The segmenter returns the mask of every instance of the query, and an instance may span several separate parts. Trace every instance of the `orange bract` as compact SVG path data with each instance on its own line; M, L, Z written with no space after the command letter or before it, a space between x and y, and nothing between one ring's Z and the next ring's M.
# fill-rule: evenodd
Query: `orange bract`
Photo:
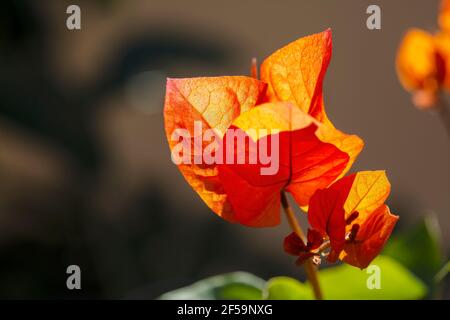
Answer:
M171 138L176 129L187 129L194 138L194 122L199 121L203 122L202 130L210 128L216 129L223 134L232 122L239 114L252 108L262 99L267 85L253 78L236 76L232 77L197 78L185 79L167 79L165 106L164 111L165 129L171 151L177 143ZM194 164L192 160L190 164L180 164L179 168L187 181L213 211L227 219L232 220L231 209L218 176L217 165ZM189 157L195 157L194 153Z
M323 82L332 54L332 34L329 28L326 31L301 38L278 50L266 59L264 61L261 66L261 80L268 83L267 100L274 102L281 101L286 102L290 102L319 121L328 125L328 127L333 128L333 124L329 121L324 108L323 97ZM364 145L363 141L355 135L347 135L337 130L329 130L327 139L341 150L349 155L349 160L345 169L342 173L342 177L348 171L361 151ZM327 135L325 131L322 134Z
M262 63L261 68L261 80L268 83L268 88L267 97L269 101L284 101L293 103L303 111L311 115L319 121L324 121L326 116L323 104L322 87L324 77L331 58L332 50L332 42L331 29L324 32L305 37L291 43L275 52Z
M379 254L390 235L398 219L398 216L392 215L386 205L382 205L372 212L366 219L361 222L360 226L355 238L345 244L339 258L347 263L360 268L366 268L375 257Z
M438 19L439 25L442 31L446 32L450 32L450 1L448 0L442 0L441 2L439 15Z
M433 93L437 91L442 83L444 78L444 74L443 65L440 57L437 52L436 44L433 35L418 29L413 29L406 34L399 48L397 59L397 69L400 81L408 91L423 90L428 91Z

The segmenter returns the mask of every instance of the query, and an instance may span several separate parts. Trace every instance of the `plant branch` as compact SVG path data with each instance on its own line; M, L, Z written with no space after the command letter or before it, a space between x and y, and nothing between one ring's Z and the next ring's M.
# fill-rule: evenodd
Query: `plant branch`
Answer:
M438 100L436 107L436 113L439 117L445 128L449 138L450 138L450 115L447 104L446 103L442 97L441 96Z
M289 204L286 194L282 190L281 195L281 203L290 225L292 229L305 244L306 239L305 235L298 221L295 216L295 214ZM322 300L323 298L318 278L316 266L313 263L311 257L303 263L307 276L308 280L311 284L316 300Z

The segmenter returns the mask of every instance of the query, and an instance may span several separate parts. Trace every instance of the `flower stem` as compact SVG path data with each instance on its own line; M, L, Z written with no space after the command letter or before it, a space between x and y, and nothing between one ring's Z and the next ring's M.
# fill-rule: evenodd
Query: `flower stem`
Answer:
M436 112L443 124L445 128L449 138L450 138L450 114L446 103L442 97L440 97L436 106Z
M289 204L286 194L282 190L281 195L281 203L290 225L292 229L297 235L301 239L305 242L306 238L304 233L298 221L295 216L295 214ZM322 300L323 298L318 278L316 266L313 263L311 258L305 261L304 266L307 276L308 280L311 284L314 294L316 300Z

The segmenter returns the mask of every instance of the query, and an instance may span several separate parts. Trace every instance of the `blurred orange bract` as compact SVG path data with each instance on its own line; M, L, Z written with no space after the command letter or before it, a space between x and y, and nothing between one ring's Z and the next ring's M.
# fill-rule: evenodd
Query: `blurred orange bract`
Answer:
M409 91L413 94L413 104L420 109L430 109L436 106L438 97L441 90L450 90L450 0L442 1L438 20L439 22L440 30L433 34L423 30L415 28L408 31L405 35L399 47L396 60L397 73L400 81L405 89Z

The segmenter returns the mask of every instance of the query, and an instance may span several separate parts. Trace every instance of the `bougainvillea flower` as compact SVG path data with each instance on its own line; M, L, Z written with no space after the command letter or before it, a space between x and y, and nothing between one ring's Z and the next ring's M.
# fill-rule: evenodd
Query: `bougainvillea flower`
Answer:
M418 29L413 29L408 32L403 39L399 49L396 61L398 75L401 82L405 89L412 92L417 93L421 96L430 100L423 103L419 103L419 106L427 107L434 104L436 95L443 85L445 77L445 66L444 59L440 53L434 35Z
M400 45L397 56L396 63L398 76L404 88L413 93L413 102L418 108L425 109L429 109L436 106L439 94L441 90L450 90L450 0L442 0L438 19L440 28L436 33L432 33L419 29L412 29L406 33Z
M327 260L334 263L338 258L349 264L361 268L366 268L382 249L390 235L399 217L391 214L384 202L390 191L390 185L384 171L364 171L344 177L325 189L319 190L311 197L308 214L308 220L313 230L321 234L323 241L328 241L330 248ZM291 248L296 236L290 235L285 240L285 247ZM303 251L298 251L300 258L306 254L303 247ZM292 255L294 250L285 250ZM310 253L319 254L312 249ZM292 243L287 245L286 241Z
M262 81L240 76L181 79L168 79L164 112L166 134L173 154L178 148L177 129L185 129L192 137L186 142L192 151L182 156L191 161L176 163L186 180L212 210L224 219L250 226L272 226L279 223L280 190L290 191L301 206L306 206L315 190L326 187L344 174L348 170L363 146L362 140L355 136L345 134L335 129L325 114L322 95L322 82L331 54L331 32L328 30L319 34L300 39L275 53L264 62L261 70ZM279 141L279 169L275 174L261 175L261 169L266 165L261 162L249 164L207 163L200 161L204 152L210 149L211 140L215 140L218 146L217 150L226 150L226 138L230 129L243 133L258 146L269 143L275 135ZM235 154L251 155L251 148L234 149ZM267 135L255 136L251 129L269 130ZM209 133L207 141L195 137ZM201 123L200 131L196 131L195 123ZM214 129L215 137L210 136L210 129ZM292 92L286 92L288 86Z

